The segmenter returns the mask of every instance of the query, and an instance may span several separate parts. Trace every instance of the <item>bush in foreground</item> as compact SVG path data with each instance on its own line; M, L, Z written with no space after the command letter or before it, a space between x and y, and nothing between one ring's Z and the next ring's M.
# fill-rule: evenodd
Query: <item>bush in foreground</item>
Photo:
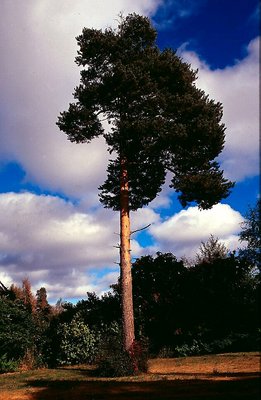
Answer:
M146 372L147 368L148 353L144 341L135 341L132 346L129 352L123 350L121 329L120 329L118 324L114 324L109 329L100 336L101 338L99 353L97 360L98 367L97 372L100 377L112 377L129 376L137 374L140 372Z

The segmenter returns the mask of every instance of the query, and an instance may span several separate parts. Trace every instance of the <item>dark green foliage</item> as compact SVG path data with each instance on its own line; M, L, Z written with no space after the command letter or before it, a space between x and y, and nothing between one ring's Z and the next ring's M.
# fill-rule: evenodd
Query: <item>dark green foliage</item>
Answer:
M182 305L184 302L185 291L184 287L186 276L188 272L181 261L177 261L176 257L169 253L166 254L158 253L155 258L148 256L142 257L136 261L133 265L132 273L133 277L133 287L134 303L137 332L138 335L148 336L152 347L151 351L156 351L154 345L158 348L173 342L173 338L184 320L184 308Z
M71 322L69 323L63 323L59 325L57 330L59 341L58 359L57 360L60 365L74 365L78 364L91 363L95 357L97 350L97 345L99 338L94 333L90 331L89 327L84 322L80 314L76 313Z
M147 204L154 199L161 189L161 187L165 180L165 171L163 165L159 164L157 169L155 169L155 165L157 165L159 159L157 154L142 158L144 154L143 155L135 153L135 161L133 160L128 162L129 194L129 204L131 209L135 210ZM102 191L99 196L102 203L103 203L108 207L116 210L119 207L114 204L120 204L120 191L118 187L120 180L120 167L119 158L110 162L107 170L108 174L108 177L105 183L98 188ZM157 182L158 186L151 184Z
M22 302L18 300L14 301L5 296L0 296L0 356L6 356L8 360L18 360L23 358L27 350L33 348L34 344L34 322L32 316Z
M238 350L244 351L249 348L247 337L252 337L252 343L257 348L257 332L259 325L258 302L258 288L255 277L251 273L251 267L244 260L232 254L224 258L212 259L189 268L187 268L171 254L159 254L154 258L150 256L142 257L133 264L133 286L135 314L137 334L148 336L151 353L168 353L173 355L190 354L199 354L218 351L217 341L221 341L220 348ZM245 339L231 340L231 334L236 335Z
M44 360L47 366L51 368L54 368L58 366L59 353L60 349L60 340L58 332L60 322L59 320L59 316L53 316L48 327L47 328L44 336L45 340L43 348Z
M199 251L196 255L196 260L197 264L206 263L210 263L216 260L217 259L223 259L227 257L228 255L228 250L225 246L224 244L220 243L218 238L216 238L212 235L210 235L210 237L207 242L202 242L200 246Z
M130 199L130 208L136 210L154 199L160 191L168 171L173 173L172 186L179 194L179 198L183 207L194 201L202 208L208 208L219 202L223 197L227 197L233 184L225 179L215 160L224 147L225 127L221 122L222 114L222 105L209 99L202 90L195 87L196 73L170 49L161 51L156 45L156 31L151 25L149 19L135 14L131 14L121 20L117 30L108 29L104 31L84 28L82 34L77 39L79 49L76 63L84 68L81 72L81 81L74 94L76 102L70 105L68 111L61 113L57 123L60 129L68 135L69 140L76 142L87 142L100 135L104 137L110 153L116 154L115 158L109 162L107 179L101 187L100 200L105 206L116 210L120 209L120 187L119 183L120 169L120 160L124 159L128 172ZM100 118L107 119L111 127L109 131L104 131Z
M174 347L173 356L176 357L183 357L195 355L207 354L212 352L211 349L212 351L210 344L205 343L200 340L196 339L193 339L186 341L182 344Z
M7 358L9 357L5 354L1 355L0 356L0 374L9 372L13 372L17 371L19 365L18 361L12 360L14 359Z
M129 353L125 352L122 345L122 333L121 329L117 323L105 327L99 331L100 341L97 360L96 360L98 365L97 374L100 376L108 377L125 376L133 375L134 371L134 367Z
M14 285L0 294L0 357L3 356L10 362L10 365L21 365L25 368L30 368L42 366L47 364L47 345L50 340L47 333L52 317L52 310L46 299L46 290L43 288L37 292L37 301L40 293L44 294L42 305L45 307L39 307L39 300L35 308L36 300L30 289L30 281L27 279L23 281L22 289Z
M97 372L99 376L112 377L128 376L142 372L146 372L147 370L148 351L145 341L135 341L132 346L129 352L124 351L122 343L122 333L118 324L111 324L110 326L106 327L99 331L100 339L100 345L97 359L98 367Z
M90 329L90 333L95 335L98 342L94 345L100 346L100 338L110 334L111 326L121 321L120 300L118 294L109 292L99 297L94 293L87 292L87 299L79 301L76 305L69 303L63 303L63 311L59 315L53 316L46 334L48 339L45 351L48 365L53 366L57 366L57 360L61 358L60 350L61 338L59 332L62 326L70 326L76 315L78 315L84 324ZM101 350L97 350L99 353Z
M85 322L92 329L100 329L104 326L108 326L112 323L119 322L121 318L120 299L119 295L115 292L109 292L99 297L94 293L87 292L87 300L82 300L77 303L75 307L75 312L80 313Z
M223 337L219 337L211 341L207 338L201 337L194 337L190 336L180 345L176 346L169 350L168 357L183 357L196 355L211 354L227 353L232 352L242 352L255 351L260 349L260 336L258 332L252 333L233 333L233 332ZM159 357L166 357L166 353L160 352Z
M121 348L116 348L116 345L106 354L105 358L101 359L99 363L97 371L97 375L101 377L114 377L131 376L135 373L134 368L130 355L120 347Z
M225 259L217 259L209 263L203 263L195 266L190 271L187 290L191 292L191 307L193 311L191 317L193 322L193 316L197 318L197 323L202 326L210 326L216 334L223 335L231 331L242 332L249 332L258 327L257 312L257 290L255 278L251 276L249 265L243 260L232 254Z
M93 361L99 365L99 375L104 376L119 376L130 375L146 370L148 354L167 357L194 355L235 351L254 351L260 349L259 281L253 271L252 264L247 258L232 254L225 254L214 237L209 243L215 244L213 248L223 251L211 252L211 257L200 257L196 265L188 268L172 254L157 253L156 257L148 256L141 257L133 265L133 286L137 341L132 347L129 353L123 352L122 343L120 300L120 285L113 285L111 292L99 297L94 293L88 293L86 300L80 301L75 305L69 303L63 304L63 311L56 313L50 311L42 313L51 307L46 304L46 290L38 291L38 300L34 314L21 300L15 297L15 292L4 288L0 294L0 371L11 371L21 363L34 367L42 365L57 366L59 362L74 364ZM210 248L205 246L208 256ZM145 336L148 342L144 341Z
M260 224L260 198L252 209L251 206L246 214L245 220L242 224L242 230L240 234L240 241L246 241L247 245L245 249L241 251L241 256L245 257L251 264L254 268L257 268L261 273L260 262L261 243Z
M45 288L43 287L41 287L38 291L37 289L36 298L36 311L40 314L43 319L45 319L49 317L51 308L47 300L47 293Z

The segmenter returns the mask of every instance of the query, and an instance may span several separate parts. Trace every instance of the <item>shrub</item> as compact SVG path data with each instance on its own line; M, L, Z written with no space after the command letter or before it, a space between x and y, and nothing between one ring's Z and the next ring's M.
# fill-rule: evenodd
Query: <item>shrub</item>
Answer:
M115 351L108 352L107 356L99 361L98 368L97 372L100 377L114 377L129 376L134 375L135 371L130 355L126 351L125 353L122 349L118 349Z
M24 355L19 364L19 369L23 370L23 371L35 369L41 367L45 367L46 365L43 361L43 360L40 353L38 351L36 347L32 347L32 348L26 350L25 354Z
M122 335L121 330L118 323L114 322L107 326L105 326L100 330L98 335L100 339L97 360L96 360L98 365L97 374L102 377L107 377L126 376L133 375L134 371L130 356L129 354L123 351L122 342Z
M250 333L230 333L229 335L223 338L216 340L211 343L213 350L213 352L217 353L224 352L238 352L251 351L255 351L260 349L260 337L258 333L248 334Z
M13 301L4 297L0 297L0 356L6 355L8 360L14 359L19 360L23 358L27 350L33 347L35 328L32 316L28 311L23 303L19 300Z
M245 333L239 333L233 332L223 337L219 337L215 339L199 338L190 338L185 341L180 345L175 347L173 356L183 357L187 356L196 355L200 355L212 353L234 352L253 351L259 350L260 344L259 335L256 333L251 334ZM171 355L171 349L167 349L166 350L163 348L158 357L167 357L166 352L168 350Z
M58 326L58 335L60 339L60 344L59 349L58 360L57 360L60 365L72 365L86 363L91 363L93 360L97 351L97 339L94 334L84 322L80 315L76 314L70 323L63 323Z
M129 352L123 351L122 340L122 334L118 324L113 324L100 334L101 341L100 343L99 356L97 360L98 367L97 372L99 376L106 377L112 377L129 376L134 375L142 371L147 371L147 361L148 357L146 347L144 341L134 342Z
M186 357L186 356L199 355L211 353L211 346L208 344L197 339L193 339L191 343L184 343L183 345L177 346L175 348L175 356Z
M18 362L17 360L9 359L8 358L6 354L5 354L1 356L0 357L0 373L14 372L17 371L18 367Z
M157 356L159 358L172 358L176 356L177 355L174 349L170 346L165 346L161 348Z

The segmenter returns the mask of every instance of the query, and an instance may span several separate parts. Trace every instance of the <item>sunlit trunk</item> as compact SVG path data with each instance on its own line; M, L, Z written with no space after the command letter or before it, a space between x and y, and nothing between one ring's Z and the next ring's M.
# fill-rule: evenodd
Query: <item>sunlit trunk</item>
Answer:
M133 304L132 287L131 264L130 241L130 228L129 205L129 197L128 174L126 161L123 157L121 160L121 170L120 193L120 258L121 280L122 317L123 329L123 344L126 351L130 350L134 340L134 321Z

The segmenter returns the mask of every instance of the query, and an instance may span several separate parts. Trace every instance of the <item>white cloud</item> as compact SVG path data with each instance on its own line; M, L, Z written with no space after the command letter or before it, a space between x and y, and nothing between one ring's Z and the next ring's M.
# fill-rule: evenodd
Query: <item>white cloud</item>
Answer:
M17 194L13 193L0 194L0 270L2 274L8 274L7 278L3 277L4 282L12 280L18 283L28 274L34 286L44 284L51 288L55 282L61 289L58 297L67 295L73 292L78 293L80 286L86 291L97 288L104 290L97 281L97 277L94 271L99 272L105 266L113 268L114 263L118 258L118 253L114 246L117 239L113 235L113 230L117 229L117 218L110 215L109 224L105 214L102 220L96 216L79 212L72 204L51 196L38 196L28 193Z
M131 213L131 217L133 229L131 230L137 230L141 229L150 224L152 224L159 221L160 217L152 208L148 207L143 208Z
M61 192L74 197L86 197L86 202L93 205L97 200L97 187L104 182L108 157L103 140L97 140L88 145L78 145L70 143L64 134L60 132L55 123L60 112L68 108L68 103L73 100L72 95L73 89L79 82L79 69L74 62L77 51L76 36L80 34L84 26L102 28L112 25L116 26L119 12L126 14L133 12L151 14L159 4L159 0L149 0L145 2L138 0L115 0L108 2L101 0L28 0L24 3L17 0L5 0L1 1L0 32L1 70L0 77L0 116L1 120L0 145L2 159L14 160L20 163L26 171L27 179L34 182L47 189Z
M119 272L119 267L115 265L119 260L119 252L116 247L119 240L117 233L119 229L119 217L118 213L100 208L91 214L82 211L76 206L57 197L43 195L39 196L29 193L6 193L0 195L0 278L6 286L13 282L20 284L25 275L29 277L35 290L42 286L46 287L50 298L80 297L85 295L87 291L94 291L100 293L108 289L109 285L116 282ZM152 210L146 209L144 213L139 212L133 219L133 230L138 229L149 222L158 221L158 217ZM150 250L141 247L136 240L132 240L132 253L134 257Z
M223 121L227 127L225 148L220 157L221 162L221 166L224 170L227 177L233 180L243 180L259 173L259 37L249 43L246 57L240 61L235 61L235 65L229 66L224 69L211 70L207 64L203 61L193 52L186 51L182 46L180 50L181 56L195 68L199 69L197 85L214 99L222 103L224 112Z
M240 231L240 223L244 220L239 212L235 211L228 204L219 204L208 210L200 210L196 207L190 207L186 210L183 210L163 222L154 224L150 229L150 233L156 241L162 252L172 252L179 257L185 256L190 257L194 255L200 245L201 241L206 241L212 234L220 239L231 251L239 246L236 234Z

